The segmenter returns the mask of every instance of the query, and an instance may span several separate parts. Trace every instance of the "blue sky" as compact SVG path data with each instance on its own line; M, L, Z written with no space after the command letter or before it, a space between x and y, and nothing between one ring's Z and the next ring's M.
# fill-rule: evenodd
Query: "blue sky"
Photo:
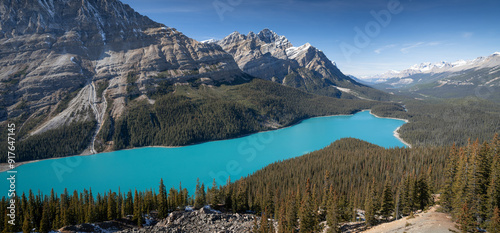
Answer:
M461 59L469 60L481 56L486 56L500 50L500 0L379 0L213 0L121 0L140 13L156 21L175 28L195 40L220 39L235 31L246 34L251 31L258 32L267 27L280 35L284 35L297 47L307 42L320 49L346 74L352 74L359 77L381 73L391 69L400 70L421 62L455 61Z

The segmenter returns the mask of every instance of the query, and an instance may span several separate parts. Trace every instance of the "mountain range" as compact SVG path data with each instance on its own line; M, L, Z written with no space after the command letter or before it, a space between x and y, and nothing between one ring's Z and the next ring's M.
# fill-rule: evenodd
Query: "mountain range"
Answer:
M475 96L495 101L500 101L500 96L499 92L500 86L500 53L496 52L488 56L481 57L471 60L459 60L455 62L451 62L423 63L414 65L407 69L400 71L391 70L382 74L365 78L360 81L379 89L392 92L398 92L404 94L410 94L416 97L421 98L435 97L440 98L457 98L469 96Z
M328 59L322 51L308 43L295 48L290 41L284 36L280 35L267 28L258 33L250 32L246 35L235 32L220 40L207 41L207 43L214 43L219 45L227 52L233 56L239 67L243 71L253 76L313 93L323 95L341 98L348 98L389 99L388 95L384 93L375 91L343 74L332 61Z
M318 111L292 105L303 105L317 97L296 90L335 98L323 100L330 103L336 99L390 100L390 95L357 82L345 75L318 49L309 44L295 48L284 36L280 36L268 29L245 35L236 32L219 41L199 42L172 28L156 22L134 11L131 7L116 0L86 0L78 1L56 0L5 0L0 3L0 128L4 128L8 120L15 122L27 154L32 154L34 158L80 153L86 147L86 154L112 148L117 149L155 144L162 145L179 145L207 140L221 139L268 128L272 125L284 126L306 116L319 115ZM226 113L219 121L239 119L232 125L224 125L233 129L220 132L220 127L200 136L201 129L185 129L194 126L194 122L184 121L187 126L172 132L176 128L162 124L175 119L163 118L167 102L170 107L182 103L181 108L187 112L178 111L173 115L182 117L198 108L204 117L212 117L215 113L208 106L215 108L233 106L238 119ZM252 89L250 94L274 99L257 103L239 102L230 98L245 98L246 93L225 93L226 99L221 99L221 93L231 91L220 86L249 83L255 78L266 80L272 88L260 90ZM150 116L152 127L156 130L165 130L162 135L137 135L134 126L146 116ZM69 144L65 148L55 147L51 144L63 139ZM182 96L181 100L165 96L172 93ZM219 94L215 97L207 92L216 89ZM176 142L169 141L164 134L170 134ZM250 86L260 86L261 82L252 82ZM253 123L250 129L240 125ZM177 140L183 132L186 140ZM361 107L353 103L352 110ZM69 140L75 136L83 140ZM141 138L141 142L135 142L133 138ZM270 108L276 103L279 108ZM281 88L274 84L286 86ZM192 130L187 133L182 130Z

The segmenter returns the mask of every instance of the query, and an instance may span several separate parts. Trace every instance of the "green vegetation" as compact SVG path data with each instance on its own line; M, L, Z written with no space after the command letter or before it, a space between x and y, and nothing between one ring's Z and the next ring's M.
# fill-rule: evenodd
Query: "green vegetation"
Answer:
M96 123L95 121L88 121L86 122L73 123L67 126L56 129L49 130L45 132L35 135L29 137L16 143L16 162L61 157L78 154L82 151L87 148L90 142ZM6 162L7 154L6 150L7 146L5 146L0 149L1 153L0 159Z
M460 228L464 232L475 232L478 228L487 229L491 232L498 232L500 222L498 209L500 205L500 138L496 135L490 143L469 142L468 145L460 148L454 146L448 155L445 172L446 181L443 190L442 205L444 209L452 213Z
M392 117L408 119L409 123L402 126L399 132L403 139L414 146L448 146L454 143L458 145L466 145L469 138L478 139L482 141L488 140L500 131L500 104L476 98L468 98L466 99L434 100L430 101L413 100L404 102L408 113L401 106L395 105L377 105L372 108L372 112L377 115L385 117Z
M263 216L262 221L255 224L259 232L268 232L275 228L267 218L273 218L278 221L278 228L285 232L317 232L321 230L318 223L326 220L330 227L330 232L338 232L339 223L356 219L355 209L363 209L368 208L366 217L373 224L379 223L379 219L407 215L430 204L430 193L438 188L432 185L444 182L444 159L450 148L422 148L406 149L402 148L386 149L355 139L342 139L321 150L296 158L272 164L250 176L233 183L228 182L225 186L219 186L214 182L209 189L202 183L197 183L195 196L189 196L186 188L167 189L160 180L158 194L150 190L142 191L112 192L93 194L91 189L79 193L75 191L72 195L66 191L60 195L53 192L48 195L30 193L16 195L16 203L20 203L16 218L16 225L12 226L6 222L6 218L0 218L0 230L20 231L24 228L45 232L68 225L97 222L133 216L132 220L137 223L143 223L145 218L155 211L163 218L170 212L181 209L188 205L202 206L209 204L215 208L237 212L252 211ZM0 202L0 208L6 209L8 199L3 198Z
M118 119L113 119L115 125L111 130L112 123L105 123L103 130L111 133L115 149L156 145L164 145L173 146L191 144L206 141L230 138L272 128L271 125L282 126L287 126L309 117L340 114L351 114L381 103L371 101L338 99L310 94L267 81L256 79L244 84L227 86L210 87L192 82L192 85L180 85L174 86L167 83L160 83L157 91L149 93L156 99L155 104L150 104L145 101L130 101L124 116ZM159 90L166 90L162 94Z

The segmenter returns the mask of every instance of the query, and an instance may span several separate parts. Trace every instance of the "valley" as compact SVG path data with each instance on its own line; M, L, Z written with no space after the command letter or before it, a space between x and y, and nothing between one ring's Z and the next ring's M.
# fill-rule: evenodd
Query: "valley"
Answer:
M322 232L500 232L500 55L498 46L499 30L490 24L499 20L497 2L474 3L467 0L460 3L392 0L387 2L283 1L246 2L242 1L158 1L152 2L121 0L0 0L0 132L12 131L8 124L16 124L15 138L0 141L0 209L4 215L0 220L0 232L246 232L262 233L293 232L303 233ZM15 153L16 168L8 168L7 157ZM16 173L15 192L11 190L11 173ZM463 58L454 62L420 62L430 60L453 60Z

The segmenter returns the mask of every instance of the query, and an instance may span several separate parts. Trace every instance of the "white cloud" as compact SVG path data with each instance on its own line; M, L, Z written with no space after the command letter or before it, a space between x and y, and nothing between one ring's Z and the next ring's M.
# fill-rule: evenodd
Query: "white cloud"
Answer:
M389 44L391 45L387 45L379 48L373 51L377 54L379 54L383 51L387 49L388 49L398 46L395 44Z
M435 46L440 45L443 43L438 41L434 41L432 42L419 42L411 44L406 44L405 47L404 47L399 50L403 53L409 53L409 51L415 48L420 47Z
M418 43L411 44L406 47L401 48L400 52L401 51L403 53L408 53L409 51L410 50L414 48L419 47L425 44L424 42L416 42Z

